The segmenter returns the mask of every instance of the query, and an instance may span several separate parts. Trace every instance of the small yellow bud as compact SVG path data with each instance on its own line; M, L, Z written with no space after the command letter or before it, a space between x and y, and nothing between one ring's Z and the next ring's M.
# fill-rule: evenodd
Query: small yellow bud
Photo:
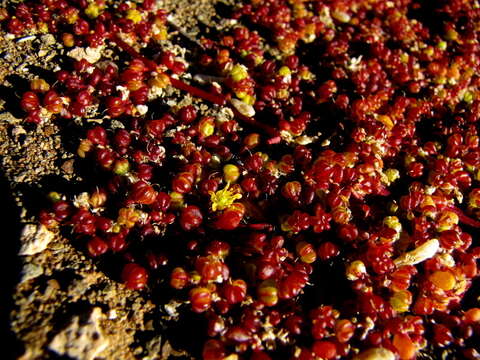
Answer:
M281 89L277 91L276 97L279 99L287 99L289 95L289 93L288 89Z
M407 312L412 302L412 293L407 290L401 290L399 291L394 293L394 294L390 299L389 301L392 307L395 311L400 313L403 312Z
M406 63L408 63L409 59L409 55L406 53L402 53L400 56L400 58L401 62Z
M200 122L198 128L202 136L207 137L214 134L215 129L215 125L213 117L204 117Z
M53 202L55 203L56 202L60 201L62 196L57 192L53 191L48 194L48 198Z
M393 214L397 212L399 207L397 203L393 202L390 202L388 205L388 209L389 213L392 213Z
M243 100L247 95L248 97L248 94L244 91L235 91L235 93L236 97Z
M50 85L43 79L33 79L30 83L30 87L32 91L45 92L46 92L50 89Z
M223 167L223 172L224 178L226 182L232 183L236 182L240 175L240 170L236 165L230 164L228 164Z
M289 76L291 75L291 71L288 66L283 66L279 69L278 74L283 77Z
M455 287L456 283L456 280L453 274L449 271L435 271L431 276L430 274L429 280L437 287L445 291L447 291L451 290Z
M300 70L298 74L299 78L303 80L309 80L313 79L313 75L308 69L304 68L305 69Z
M152 31L153 33L153 38L158 41L166 40L168 38L168 34L166 26L162 24L163 25L159 25L155 24L153 27Z
M114 224L111 229L112 232L115 233L120 233L120 232L122 229L122 227L118 224Z
M171 201L171 205L173 209L178 209L184 206L184 199L183 194L176 192L172 192L168 195L170 195Z
M167 74L162 73L160 74L159 74L155 77L149 80L149 85L152 87L156 87L162 89L166 87L170 84L170 79Z
M475 100L475 96L473 92L469 91L466 91L463 97L463 101L469 104L470 104Z
M139 211L134 209L135 208L123 208L119 210L119 214L117 220L118 225L124 226L127 228L132 228L135 224L140 218L140 213Z
M346 275L347 279L353 281L357 280L367 273L365 264L360 260L355 260L347 266Z
M390 168L385 171L385 175L387 176L389 182L392 183L399 178L400 178L400 172L396 169Z
M458 33L457 31L453 29L449 29L446 34L445 38L448 40L449 40L453 41L458 39Z
M243 98L243 102L244 102L248 105L253 105L255 102L255 97L251 95L248 95L248 94L244 97Z
M442 40L443 41L441 41L437 44L437 48L443 51L447 49L447 42Z
M437 219L437 230L440 232L452 229L452 228L458 224L459 220L458 215L453 212L449 211L445 211L440 214L438 221Z
M113 172L118 175L124 175L128 173L130 169L130 165L128 160L126 159L119 159L115 161L113 168Z
M391 118L387 115L379 115L376 119L383 124L390 130L394 127L394 124Z
M399 232L402 230L402 226L397 216L388 216L384 218L383 223L388 227L391 229L396 230L394 231Z
M192 271L190 274L190 282L193 284L199 284L202 278L200 274L196 271Z
M237 64L233 66L230 72L230 76L234 82L238 82L248 77L248 75L247 68L243 65Z
M88 202L93 208L97 208L102 207L105 203L107 199L107 195L105 191L101 190L95 190L90 196L88 200Z
M37 29L39 33L48 33L49 31L49 29L47 23L43 22L38 22L37 25Z

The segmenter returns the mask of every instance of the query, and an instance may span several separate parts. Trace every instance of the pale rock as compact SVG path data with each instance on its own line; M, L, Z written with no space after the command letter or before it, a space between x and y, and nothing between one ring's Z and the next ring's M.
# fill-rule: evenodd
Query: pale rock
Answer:
M24 265L24 266L21 273L22 277L21 278L20 283L23 283L36 278L43 274L44 270L42 266L36 264L30 263L28 263Z
M100 307L94 307L87 321L82 323L79 316L74 316L69 325L55 336L49 345L49 349L62 356L67 356L74 359L83 360L93 360L103 351L108 347L109 341L103 334L99 324L103 315Z
M19 254L24 256L29 255L33 255L41 252L47 248L48 244L52 241L54 237L54 233L50 231L42 224L38 225L34 224L27 224L23 229L20 238L21 242L21 246Z
M84 48L80 47L76 47L68 52L67 54L68 56L73 58L78 61L82 59L86 59L89 63L93 64L100 60L102 56L102 52L103 48L104 47L100 46L96 48L89 48L91 47Z
M18 125L14 127L12 131L12 136L16 138L17 137L19 136L27 133L25 129L22 126Z
M47 46L52 45L56 43L56 39L55 38L52 34L46 34L41 36L41 41L44 46Z

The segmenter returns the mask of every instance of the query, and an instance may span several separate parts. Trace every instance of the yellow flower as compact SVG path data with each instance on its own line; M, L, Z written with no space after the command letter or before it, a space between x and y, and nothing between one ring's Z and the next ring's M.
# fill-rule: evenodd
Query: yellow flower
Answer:
M209 192L211 199L211 203L212 201L211 207L212 211L224 210L228 208L238 199L242 198L241 194L235 192L235 189L229 189L230 184L228 181L225 188L216 192Z
M102 8L100 5L94 2L93 2L88 5L89 6L85 9L85 13L89 18L94 19L98 17L101 14Z

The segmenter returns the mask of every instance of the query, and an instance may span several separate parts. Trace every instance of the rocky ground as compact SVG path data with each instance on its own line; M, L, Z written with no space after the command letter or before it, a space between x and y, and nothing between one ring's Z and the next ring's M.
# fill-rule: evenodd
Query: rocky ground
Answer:
M139 292L128 290L121 284L108 276L87 257L82 250L58 234L51 233L36 224L36 215L44 202L46 192L54 190L58 191L67 186L82 186L82 177L76 166L72 150L72 135L64 125L51 122L37 127L25 125L22 120L22 112L18 106L19 96L28 85L28 80L38 76L48 78L62 63L65 51L51 34L26 36L17 38L2 32L0 43L0 156L2 173L0 188L4 210L2 243L4 285L1 294L5 304L2 321L7 352L2 351L2 358L39 359L71 358L78 359L165 359L173 357L191 358L180 347L172 346L167 334L175 304L166 305ZM199 34L217 30L230 24L221 19L221 12L232 4L215 0L168 0L159 2L170 14L171 46L188 53L194 48ZM187 101L174 92L170 101ZM183 46L174 45L177 38Z

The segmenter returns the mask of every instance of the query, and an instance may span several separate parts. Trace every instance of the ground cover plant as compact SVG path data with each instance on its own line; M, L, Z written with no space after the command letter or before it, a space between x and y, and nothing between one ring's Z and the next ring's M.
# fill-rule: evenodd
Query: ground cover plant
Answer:
M34 217L36 237L58 236L81 253L111 281L167 313L152 319L151 333L159 332L179 350L163 353L157 348L157 357L181 356L207 360L330 359L479 359L480 314L478 273L480 212L480 92L480 5L477 1L337 0L332 1L266 0L243 1L215 8L221 26L214 31L201 30L191 37L157 1L29 0L0 8L0 20L9 40L28 41L33 37L51 35L52 44L58 44L61 53L52 71L34 73L16 99L24 135L53 125L62 129L62 141L71 155L73 176L59 186L46 186ZM45 333L51 354L75 356L55 345L55 332ZM23 250L25 256L36 252Z

